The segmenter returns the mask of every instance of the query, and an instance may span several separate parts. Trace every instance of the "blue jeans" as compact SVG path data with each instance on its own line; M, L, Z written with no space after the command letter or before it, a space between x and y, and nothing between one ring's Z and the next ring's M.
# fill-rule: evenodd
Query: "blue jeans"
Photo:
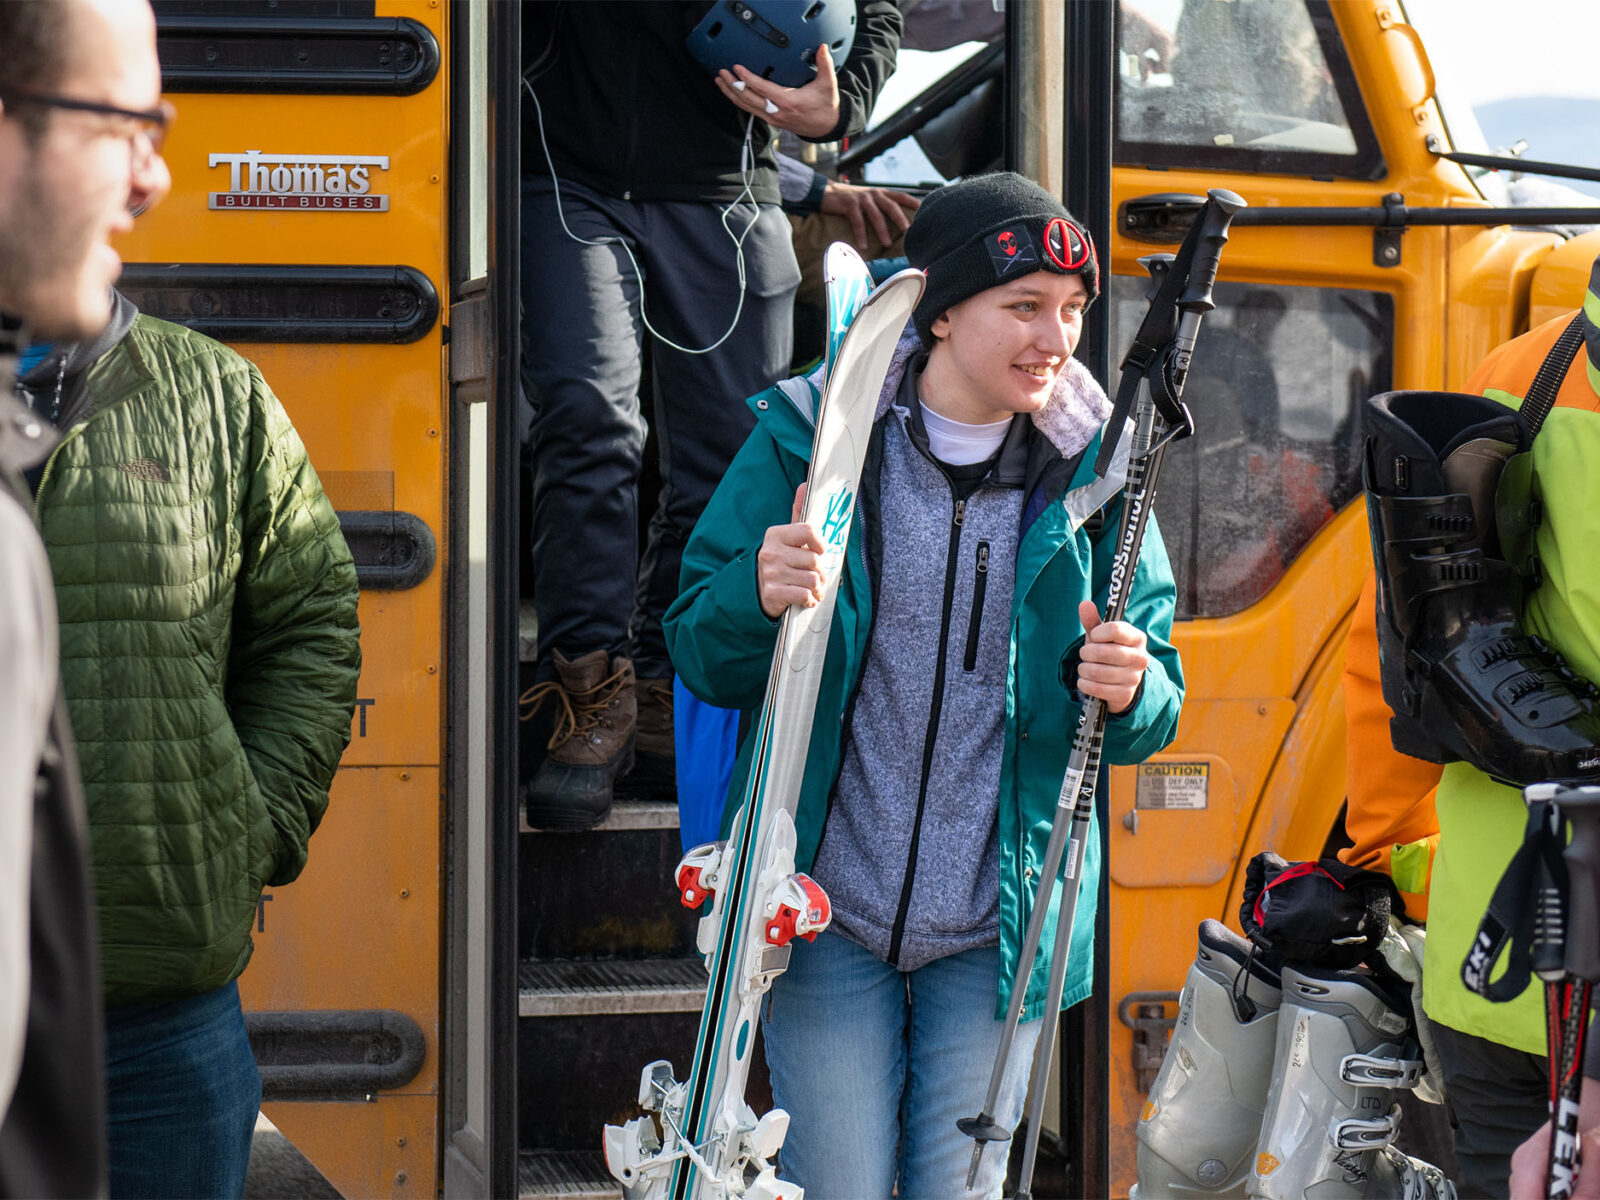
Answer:
M261 1080L246 1034L236 983L214 991L172 1002L109 1008L106 1012L110 1187L111 1197L238 1198L243 1194L254 1126L261 1102Z
M788 969L773 984L762 1024L775 1101L792 1119L780 1156L782 1177L805 1190L809 1200L889 1200L897 1183L900 1200L1000 1197L1010 1144L991 1144L972 1192L965 1189L973 1142L956 1128L958 1118L975 1115L983 1105L1003 1025L993 1018L999 970L998 947L987 947L945 957L905 974L843 937L825 932L813 945L797 942ZM995 1115L1002 1125L1012 1129L1019 1121L1040 1021L1020 1025Z

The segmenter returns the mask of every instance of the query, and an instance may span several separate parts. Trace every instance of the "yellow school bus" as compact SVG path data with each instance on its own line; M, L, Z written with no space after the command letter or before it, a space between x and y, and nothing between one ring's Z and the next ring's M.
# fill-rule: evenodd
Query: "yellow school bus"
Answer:
M167 145L174 192L123 244L126 292L146 311L221 337L260 365L302 434L359 562L364 665L351 741L302 879L260 897L255 956L241 983L271 1118L345 1196L618 1195L599 1162L600 1124L629 1114L641 1065L691 1046L700 1003L692 924L669 882L680 847L670 792L636 788L592 834L542 834L521 823L516 791L539 749L518 743L515 697L531 631L520 625L517 313L520 10L490 0L156 0L166 86L181 115ZM1110 3L1011 3L1004 30L833 162L869 183L920 134L937 161L1021 169L1057 190L1109 250L1112 277L1081 349L1104 383L1142 308L1141 255L1172 247L1207 186L1233 188L1252 205L1235 226L1187 392L1201 432L1171 452L1157 507L1177 577L1188 697L1175 744L1143 766L1111 771L1101 819L1109 849L1096 995L1065 1024L1054 1126L1062 1195L1124 1195L1133 1177L1133 1121L1158 1061L1201 918L1236 914L1244 863L1259 849L1314 858L1338 837L1344 790L1341 642L1369 557L1359 495L1357 405L1384 387L1456 387L1491 346L1575 303L1597 244L1496 209L1493 188L1461 162L1425 49L1400 0L1169 0L1140 6L1180 51L1163 59Z

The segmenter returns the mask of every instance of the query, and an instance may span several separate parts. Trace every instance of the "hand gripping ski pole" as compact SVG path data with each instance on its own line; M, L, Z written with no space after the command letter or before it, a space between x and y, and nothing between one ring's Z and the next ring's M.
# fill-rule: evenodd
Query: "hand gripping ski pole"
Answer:
M1154 255L1141 260L1152 276L1146 315L1121 366L1122 377L1095 471L1105 477L1127 422L1132 424L1125 489L1105 621L1123 618L1166 445L1194 431L1181 394L1202 316L1214 307L1211 295L1219 259L1233 214L1246 206L1240 196L1214 188L1176 255ZM967 1185L971 1189L988 1142L1009 1140L1010 1134L994 1116L1050 903L1065 851L1066 865L1042 1027L1035 1053L1026 1110L1028 1132L1015 1200L1030 1200L1043 1105L1056 1032L1098 773L1106 712L1103 701L1090 697L1080 715L1011 990L1009 1009L983 1109L978 1116L960 1120L957 1127L976 1140Z
M790 1117L778 1108L757 1119L744 1097L761 997L788 963L794 938L813 939L830 921L828 900L816 883L795 869L796 834L794 820L835 601L873 417L896 344L920 298L924 283L921 271L903 271L871 290L866 266L850 248L835 244L825 259L829 317L827 370L815 413L815 431L804 515L827 543L827 579L819 605L788 609L781 620L743 799L726 843L697 846L682 860L675 879L683 904L705 908L696 936L710 976L693 1061L681 1084L665 1060L645 1067L637 1099L649 1115L604 1130L607 1167L631 1200L802 1200L802 1190L778 1178L771 1161L784 1141Z

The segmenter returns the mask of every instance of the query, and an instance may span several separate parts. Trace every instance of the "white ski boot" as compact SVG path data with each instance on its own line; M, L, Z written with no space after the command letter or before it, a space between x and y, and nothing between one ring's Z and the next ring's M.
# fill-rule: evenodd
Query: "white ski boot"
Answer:
M1367 973L1286 965L1281 972L1282 989L1274 1070L1262 1122L1249 1195L1260 1200L1332 1200L1443 1196L1448 1186L1435 1169L1391 1149L1400 1118L1393 1090L1415 1087L1423 1071L1405 1000Z
M1137 1127L1137 1182L1130 1200L1174 1200L1181 1197L1244 1196L1271 1076L1277 1028L1280 989L1278 972L1252 952L1252 945L1213 919L1200 924L1198 953L1181 993L1178 1017L1161 1066Z

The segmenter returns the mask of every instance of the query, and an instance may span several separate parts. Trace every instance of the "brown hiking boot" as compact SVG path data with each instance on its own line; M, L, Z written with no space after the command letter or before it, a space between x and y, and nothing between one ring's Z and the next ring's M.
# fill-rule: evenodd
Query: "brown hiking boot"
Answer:
M637 749L639 770L670 780L674 773L675 760L673 680L669 677L664 679L638 679Z
M558 679L537 684L519 698L522 719L529 719L550 699L559 706L545 761L523 792L528 823L539 828L570 831L590 829L604 820L611 808L613 783L634 765L636 708L634 669L631 660L621 657L609 658L604 650L597 650L568 661L559 651L553 652Z

